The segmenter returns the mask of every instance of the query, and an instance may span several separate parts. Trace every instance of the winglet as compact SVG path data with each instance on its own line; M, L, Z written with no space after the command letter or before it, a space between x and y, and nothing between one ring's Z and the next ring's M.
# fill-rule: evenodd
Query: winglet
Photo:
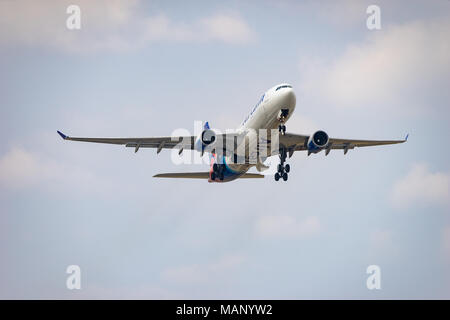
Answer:
M209 123L207 121L204 125L204 128L205 130L210 129Z
M404 141L406 142L408 140L409 134L410 133L408 133L405 138Z
M56 132L65 140L67 139L67 136L61 132L59 131Z

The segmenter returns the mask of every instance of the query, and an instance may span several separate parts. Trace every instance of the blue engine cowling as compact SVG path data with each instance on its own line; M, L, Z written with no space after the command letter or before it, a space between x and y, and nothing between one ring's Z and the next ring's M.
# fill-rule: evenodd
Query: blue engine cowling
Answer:
M195 149L198 151L203 152L207 146L211 148L214 145L216 141L216 137L218 133L213 129L206 129L202 131L202 132L197 138L195 142Z
M309 137L307 144L307 148L309 153L316 153L327 147L327 146L329 142L329 138L326 132L319 130Z

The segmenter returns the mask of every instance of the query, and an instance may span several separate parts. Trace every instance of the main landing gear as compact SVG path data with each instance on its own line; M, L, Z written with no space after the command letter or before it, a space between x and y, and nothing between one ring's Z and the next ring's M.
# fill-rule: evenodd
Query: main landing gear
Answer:
M288 172L290 172L290 165L288 164L284 165L285 161L286 161L287 153L285 148L281 148L283 149L280 149L280 153L279 158L280 156L280 163L277 167L277 172L274 177L275 179L275 181L277 181L281 178L285 181L287 181L288 177Z
M224 164L220 164L214 163L213 166L213 171L211 174L211 180L216 180L217 177L220 181L222 181L224 180L224 174L225 168Z

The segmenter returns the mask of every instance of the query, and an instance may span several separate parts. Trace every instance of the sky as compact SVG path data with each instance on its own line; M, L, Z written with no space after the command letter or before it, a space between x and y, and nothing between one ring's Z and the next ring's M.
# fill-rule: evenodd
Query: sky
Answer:
M17 299L410 299L450 299L450 176L448 140L450 113L450 1L194 1L188 2L104 0L49 1L0 1L0 298ZM209 121L210 126L222 130L237 128L265 91L278 83L291 83L298 99L295 113L287 123L287 132L310 134L321 128L332 137L356 139L401 139L410 134L406 144L331 152L326 158L323 153L308 156L300 151L287 161L291 167L288 182L275 182L273 177L216 184L195 180L152 179L155 173L209 170L207 164L179 165L172 163L170 150L140 149L138 153L122 146L88 144L62 141L55 130L74 136L120 137L137 136L166 136L181 128L193 133L195 121ZM73 3L81 9L81 30L68 30L66 8ZM81 271L81 290L66 288L67 266L78 265ZM368 5L380 6L381 29L369 30L366 25ZM381 289L369 290L366 284L370 264L380 267Z

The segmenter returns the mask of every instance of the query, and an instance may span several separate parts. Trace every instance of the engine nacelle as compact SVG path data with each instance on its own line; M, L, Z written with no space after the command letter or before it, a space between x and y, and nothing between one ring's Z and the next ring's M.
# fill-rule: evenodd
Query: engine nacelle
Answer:
M213 129L206 129L202 131L202 132L197 138L195 144L195 149L200 152L204 151L206 147L211 148L216 144L217 140L218 133Z
M327 147L327 146L329 142L329 138L326 132L319 130L309 137L307 144L308 153L316 153Z

